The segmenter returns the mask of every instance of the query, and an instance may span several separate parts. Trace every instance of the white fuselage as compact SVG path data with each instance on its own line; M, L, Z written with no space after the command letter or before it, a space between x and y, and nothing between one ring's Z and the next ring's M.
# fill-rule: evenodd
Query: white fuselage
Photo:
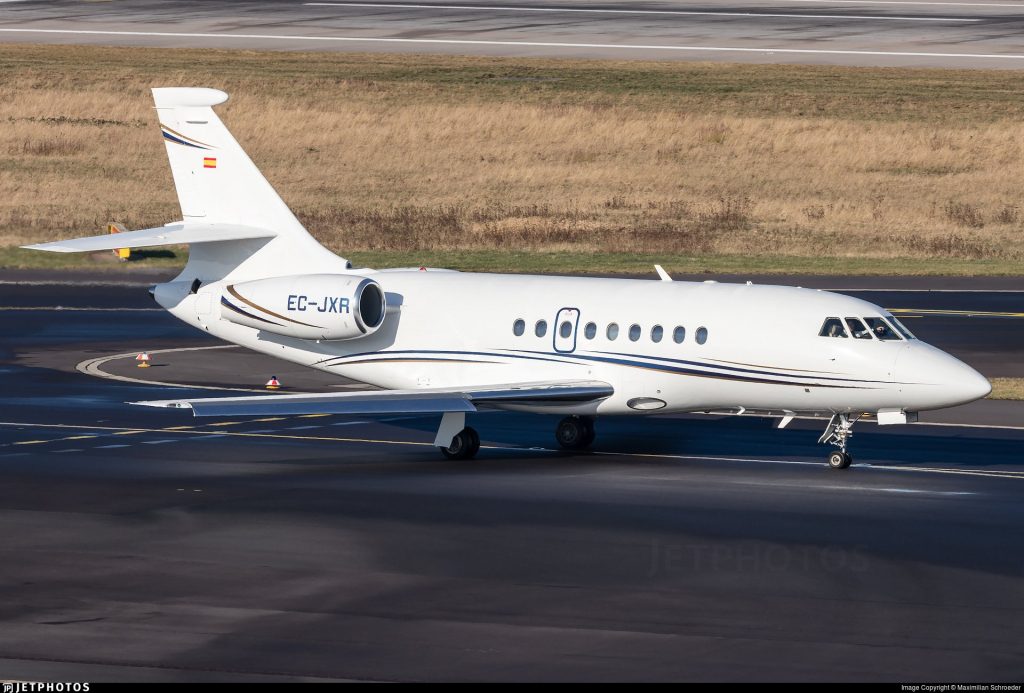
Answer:
M227 341L287 360L388 389L444 388L572 379L605 381L614 387L614 396L584 405L566 405L557 410L564 413L609 414L723 410L826 413L843 412L916 411L951 406L976 399L989 391L988 381L967 365L920 340L818 336L826 319L889 317L886 311L865 301L823 291L778 286L591 278L462 273L434 270L352 270L356 274L373 278L386 293L388 308L383 324L371 335L340 341L318 341L281 336L230 322L220 317L224 280L204 284L195 295L184 280L158 286L155 298L177 317ZM611 339L608 326L615 324L619 333Z

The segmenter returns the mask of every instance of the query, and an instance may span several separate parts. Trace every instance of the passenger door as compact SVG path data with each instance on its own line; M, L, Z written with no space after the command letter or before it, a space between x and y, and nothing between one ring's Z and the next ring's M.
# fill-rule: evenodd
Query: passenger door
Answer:
M567 307L560 310L555 318L553 343L554 351L561 353L571 353L576 349L577 330L580 317L580 309Z

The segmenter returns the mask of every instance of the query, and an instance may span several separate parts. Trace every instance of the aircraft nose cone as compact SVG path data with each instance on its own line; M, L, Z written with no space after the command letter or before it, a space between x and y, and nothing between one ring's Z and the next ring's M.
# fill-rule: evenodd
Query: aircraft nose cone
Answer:
M991 391L991 384L986 378L973 368L945 352L924 343L915 343L902 350L896 361L895 375L903 390L913 401L913 406L922 409L949 407L968 403L987 396Z
M967 402L983 398L990 394L992 390L990 381L973 368L961 362L962 372L959 388L961 394Z

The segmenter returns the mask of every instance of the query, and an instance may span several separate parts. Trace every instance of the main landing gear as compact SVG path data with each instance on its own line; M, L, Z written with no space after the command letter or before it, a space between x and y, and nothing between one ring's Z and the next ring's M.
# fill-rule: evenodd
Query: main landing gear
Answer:
M828 466L833 469L846 469L851 465L853 458L846 450L848 440L852 435L853 424L860 418L860 414L841 414L833 414L826 430L819 439L819 444L832 444L840 449L831 453L828 458Z
M446 458L452 460L468 460L474 458L481 448L480 436L473 428L465 426L465 415L459 411L444 414L434 443ZM594 421L592 417L580 416L568 416L561 420L556 428L555 435L559 446L568 450L583 450L593 443L595 436Z
M438 447L446 458L453 460L465 460L472 459L479 451L481 444L479 435L472 427L466 427L452 438L450 446L444 447Z
M465 460L472 459L478 452L481 446L480 437L474 429L465 425L465 412L447 412L443 414L436 436L434 444L446 458L453 460Z
M574 450L579 450L587 448L593 443L595 436L594 420L590 417L582 416L568 416L561 420L556 428L555 436L558 443L563 449Z

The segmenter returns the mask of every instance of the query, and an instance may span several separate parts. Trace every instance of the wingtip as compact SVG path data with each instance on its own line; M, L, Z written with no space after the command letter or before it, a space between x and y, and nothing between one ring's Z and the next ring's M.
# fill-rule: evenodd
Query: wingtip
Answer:
M52 243L43 243L20 246L23 249L49 252L66 253L75 252L75 248L71 248L62 245L58 242Z
M180 400L148 400L146 401L137 401L127 402L127 404L135 406L142 406L158 408L192 409L191 402Z

